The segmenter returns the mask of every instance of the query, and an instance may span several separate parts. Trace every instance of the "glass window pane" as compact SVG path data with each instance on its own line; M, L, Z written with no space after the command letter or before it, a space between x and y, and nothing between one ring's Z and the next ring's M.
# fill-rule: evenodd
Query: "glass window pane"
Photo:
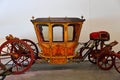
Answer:
M64 33L63 26L62 25L54 25L53 28L53 41L64 41L64 34L63 31Z
M43 29L42 33L44 38L44 41L49 41L49 30L47 26L44 26Z
M68 25L68 41L73 41L74 39L74 25Z
M44 24L40 24L38 25L40 32L40 34L44 41L49 41L49 29L48 25Z

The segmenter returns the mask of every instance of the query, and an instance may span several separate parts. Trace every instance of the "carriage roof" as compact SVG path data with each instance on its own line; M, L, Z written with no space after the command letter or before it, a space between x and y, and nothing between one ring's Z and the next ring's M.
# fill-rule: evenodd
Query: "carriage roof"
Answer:
M30 21L34 23L35 22L84 22L85 20L86 19L74 18L69 18L66 17L62 18L37 18Z

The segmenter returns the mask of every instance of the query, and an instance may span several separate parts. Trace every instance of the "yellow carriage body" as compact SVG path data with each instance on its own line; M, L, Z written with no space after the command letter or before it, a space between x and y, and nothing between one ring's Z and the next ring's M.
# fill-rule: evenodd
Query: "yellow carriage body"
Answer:
M41 49L42 50L38 55L43 58L47 60L51 64L63 64L67 63L68 59L73 59L71 58L75 57L75 48L77 47L80 33L81 31L82 25L85 20L86 19L74 18L35 18L37 19L32 19L31 22L33 23L36 34L38 41L39 46Z

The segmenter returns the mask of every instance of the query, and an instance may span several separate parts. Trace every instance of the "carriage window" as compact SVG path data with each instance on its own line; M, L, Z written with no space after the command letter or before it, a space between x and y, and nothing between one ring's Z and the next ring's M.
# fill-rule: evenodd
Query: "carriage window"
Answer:
M69 26L68 24L68 41L73 41L74 39L74 25L70 24Z
M64 41L64 29L63 25L53 25L53 41Z
M49 29L48 25L44 24L40 24L38 25L40 32L40 36L42 37L43 41L49 41Z

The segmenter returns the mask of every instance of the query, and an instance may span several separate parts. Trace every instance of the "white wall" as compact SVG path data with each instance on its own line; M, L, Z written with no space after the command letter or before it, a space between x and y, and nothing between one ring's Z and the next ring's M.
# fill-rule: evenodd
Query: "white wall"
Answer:
M116 40L120 42L119 34L120 34L119 28L120 24L120 0L0 0L0 38L4 38L5 36L9 34L14 34L12 35L22 38L26 38L34 40L32 41L37 41L36 38L33 26L30 20L32 16L39 17L50 17L48 16L55 17L66 17L64 16L73 17L79 17L82 15L84 16L86 20L84 24L81 32L80 41L83 42L88 40L89 38L89 33L93 31L105 30L111 33L111 41ZM120 50L120 45L119 45L114 49L119 50Z

